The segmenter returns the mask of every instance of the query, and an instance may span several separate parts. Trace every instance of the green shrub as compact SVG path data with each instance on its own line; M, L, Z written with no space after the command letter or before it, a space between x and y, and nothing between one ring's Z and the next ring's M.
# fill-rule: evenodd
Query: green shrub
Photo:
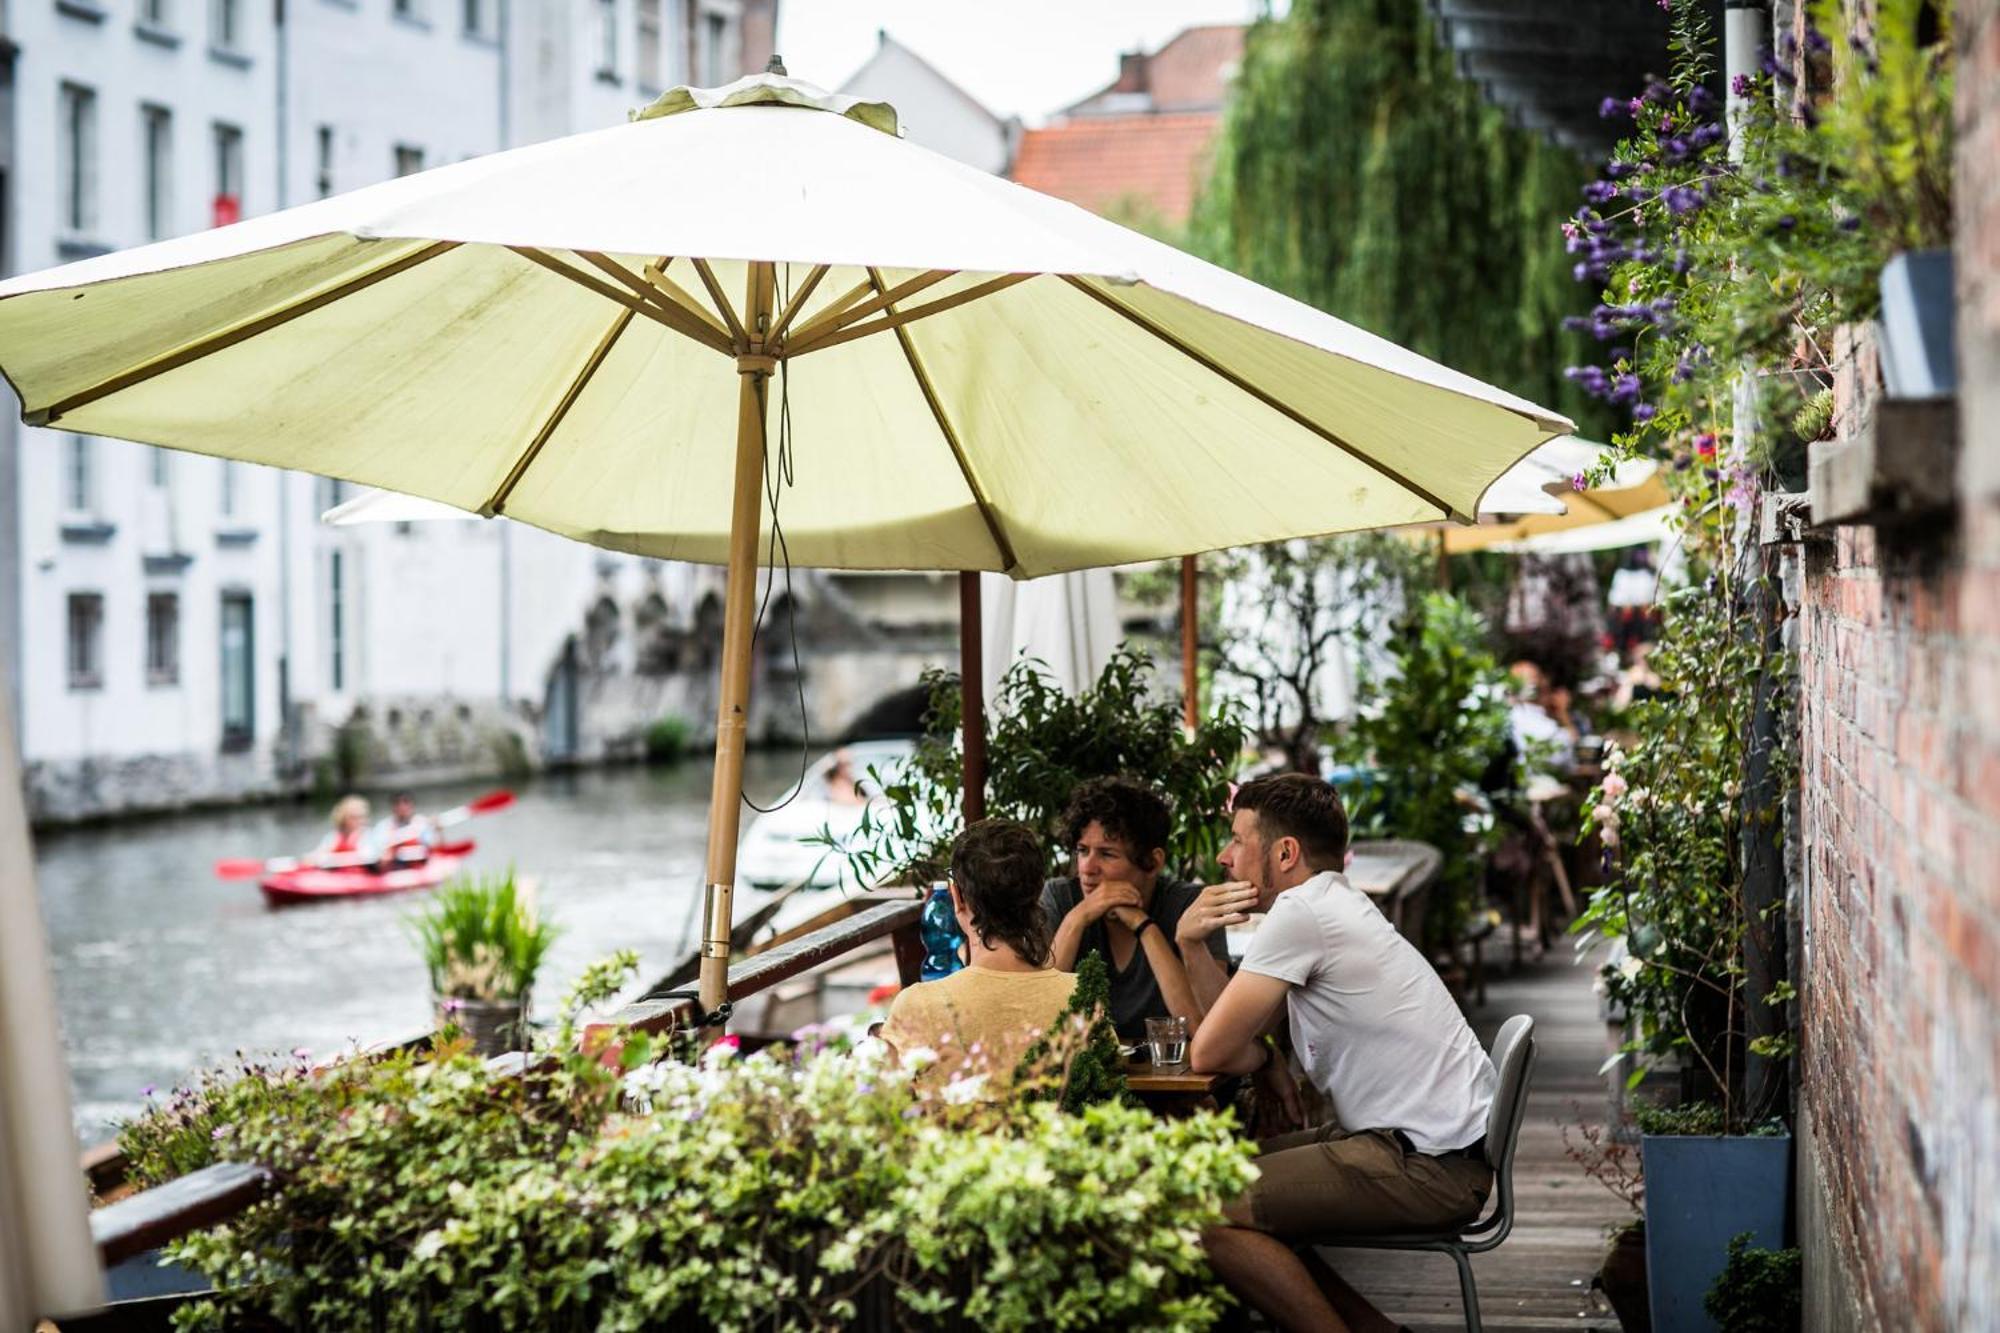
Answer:
M1434 951L1453 948L1476 901L1483 857L1494 840L1491 818L1472 820L1461 794L1473 790L1505 743L1507 723L1505 676L1488 648L1485 621L1465 603L1448 594L1424 595L1396 625L1389 647L1392 667L1363 693L1372 703L1354 723L1339 748L1345 758L1380 769L1383 780L1351 796L1350 820L1357 835L1416 839L1437 847L1444 857L1438 888L1425 919L1426 945Z
M650 763L676 763L686 755L692 728L687 720L677 715L668 715L655 721L646 729L644 740L646 760Z
M1247 736L1235 711L1225 708L1203 722L1192 738L1183 731L1179 700L1153 694L1153 666L1135 650L1120 647L1093 686L1074 696L1061 691L1026 660L1015 662L1003 676L990 712L986 814L1020 821L1036 831L1052 849L1061 839L1060 816L1076 786L1091 777L1125 775L1150 784L1166 798L1173 820L1166 851L1170 873L1204 878L1222 845L1229 785ZM842 841L825 832L816 839L846 857L859 882L926 883L947 874L950 847L962 824L962 769L958 747L962 692L956 675L933 669L923 676L932 693L913 760L893 774L880 774L890 808L866 812L854 836Z
M1736 1235L1729 1244L1727 1265L1704 1296L1704 1308L1723 1333L1797 1333L1803 1326L1802 1253L1800 1249L1771 1250L1751 1247L1751 1232Z
M720 1330L837 1328L853 1321L862 1289L877 1283L913 1313L956 1312L979 1329L1208 1328L1223 1305L1196 1237L1251 1180L1250 1150L1222 1114L1169 1120L1111 1101L1071 1114L1048 1100L985 1104L922 1088L869 1042L854 1050L767 1051L745 1058L718 1046L696 1061L639 1066L650 1054L643 1039L625 1045L626 1076L575 1048L575 999L538 1075L505 1079L455 1045L301 1074L283 1108L253 1098L215 1140L220 1157L262 1163L274 1177L267 1199L232 1221L174 1244L170 1257L213 1280L218 1293L176 1313L178 1328L218 1328L262 1320L305 1328L657 1328L697 1321ZM601 995L632 967L629 958L581 989Z
M441 887L410 923L430 976L433 991L438 997L485 1001L512 1000L528 994L559 928L538 918L531 903L518 892L512 867L500 875L463 878Z
M1075 970L1076 982L1071 998L1050 1031L1025 1051L1014 1084L1026 1096L1056 1102L1065 1110L1074 1112L1105 1101L1124 1101L1128 1094L1122 1068L1123 1059L1116 1031L1109 1017L1109 963L1095 948L1078 962ZM1047 1064L1059 1048L1069 1057L1059 1061L1060 1078L1036 1078L1038 1067Z

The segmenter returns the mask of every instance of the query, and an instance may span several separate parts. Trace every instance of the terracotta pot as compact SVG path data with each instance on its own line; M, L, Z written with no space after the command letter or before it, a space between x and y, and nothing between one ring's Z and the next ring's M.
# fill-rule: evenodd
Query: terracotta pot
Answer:
M526 994L514 999L488 1001L441 996L436 999L437 1023L440 1031L454 1025L470 1039L475 1053L487 1058L527 1048L529 999Z
M1600 1267L1595 1284L1604 1294L1618 1318L1624 1333L1650 1333L1651 1323L1649 1303L1644 1223L1641 1221L1616 1233Z

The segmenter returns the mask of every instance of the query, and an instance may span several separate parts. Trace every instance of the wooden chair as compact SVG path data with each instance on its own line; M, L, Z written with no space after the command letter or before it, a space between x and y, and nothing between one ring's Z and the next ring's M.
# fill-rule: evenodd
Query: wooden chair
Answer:
M1484 1217L1461 1229L1431 1234L1420 1233L1376 1236L1336 1235L1306 1239L1300 1245L1315 1248L1354 1248L1448 1253L1457 1265L1468 1333L1481 1333L1482 1326L1469 1256L1494 1249L1506 1239L1514 1224L1514 1197L1511 1172L1534 1059L1533 1018L1518 1014L1506 1021L1496 1036L1491 1054L1499 1078L1489 1116L1485 1152L1494 1173L1494 1208Z

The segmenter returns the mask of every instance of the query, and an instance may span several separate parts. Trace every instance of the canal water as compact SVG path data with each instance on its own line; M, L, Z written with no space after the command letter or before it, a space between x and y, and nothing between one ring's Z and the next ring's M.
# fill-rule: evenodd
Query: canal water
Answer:
M40 836L37 861L79 1132L86 1143L100 1141L140 1108L149 1086L161 1092L234 1055L310 1050L316 1055L425 1031L431 1022L428 979L407 929L422 894L269 909L254 881L220 882L211 871L218 857L286 855L311 847L326 829L321 811L286 804L181 816ZM621 768L545 776L516 787L516 805L461 826L478 843L469 869L494 872L510 865L535 880L542 913L563 927L534 996L536 1016L546 1018L581 968L619 948L635 948L643 962L632 992L656 979L696 943L711 769L705 760L666 768ZM766 805L797 777L797 754L751 754L745 786ZM422 791L419 808L433 813L491 788L489 784ZM369 793L381 815L388 793Z

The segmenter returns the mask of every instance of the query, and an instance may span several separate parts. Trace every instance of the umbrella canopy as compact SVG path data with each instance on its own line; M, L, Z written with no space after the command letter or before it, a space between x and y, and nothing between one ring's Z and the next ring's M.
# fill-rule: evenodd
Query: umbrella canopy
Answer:
M1668 504L1620 518L1605 520L1586 525L1544 532L1517 540L1498 543L1490 548L1507 553L1547 555L1586 553L1659 543L1672 535L1670 521L1678 506Z
M1611 478L1612 485L1592 488L1567 496L1567 512L1560 514L1530 513L1509 521L1447 528L1440 533L1447 554L1456 554L1498 547L1518 549L1521 543L1613 523L1669 506L1670 500L1663 481L1650 463L1629 465ZM1600 547L1582 546L1528 548L1551 550L1588 550ZM1637 544L1633 541L1612 541L1611 546Z
M23 400L25 421L347 478L651 557L729 563L701 992L711 1009L724 997L749 671L754 563L776 552L805 567L995 570L1021 578L1268 540L1471 515L1486 488L1529 449L1572 428L1566 419L1110 222L899 140L888 107L836 97L786 77L759 76L716 90L674 90L624 126L479 158L235 225L0 283L0 366ZM759 541L773 506L786 542Z
M320 516L320 521L330 526L352 526L375 523L396 522L477 520L479 515L434 501L382 489L371 489L326 510Z
M1573 494L1572 478L1593 468L1608 451L1604 445L1575 436L1560 437L1538 447L1501 475L1482 497L1477 514L1485 516L1536 514L1558 515L1567 512L1567 502ZM1636 485L1650 475L1656 464L1636 459L1619 465L1608 485L1615 487Z
M720 563L727 559L738 354L754 338L786 364L796 482L780 506L792 561L825 568L984 569L1029 576L1299 535L1473 514L1482 491L1518 457L1569 426L1565 419L1065 203L979 172L880 131L881 112L765 75L700 100L670 93L631 124L443 167L281 213L0 283L0 365L23 399L26 421L316 472L526 522L597 544L658 557ZM777 300L761 336L741 324L747 260L774 261Z

